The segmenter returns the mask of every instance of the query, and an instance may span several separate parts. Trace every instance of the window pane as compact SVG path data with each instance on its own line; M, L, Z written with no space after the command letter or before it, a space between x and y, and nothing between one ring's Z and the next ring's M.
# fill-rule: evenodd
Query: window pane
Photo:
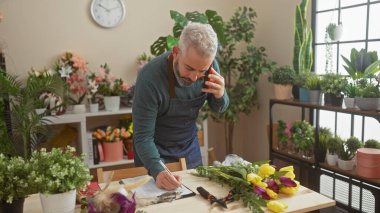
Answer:
M374 118L366 117L365 120L364 138L364 142L365 141L369 139L374 139L380 141L380 135L378 131L380 127L380 126L379 122L375 119Z
M350 123L351 125L351 115L343 113L338 113L337 116L337 135L338 135L343 139L348 139L350 136L351 128Z
M343 66L345 63L342 58L342 55L346 57L348 59L350 59L350 55L351 51L352 48L356 48L358 51L363 48L365 48L365 46L364 42L359 42L355 43L350 43L340 44L339 61L339 65L338 69L339 73L343 74L344 75L349 75Z
M341 19L343 26L343 33L341 41L360 40L361 40L365 39L366 31L366 19L367 9L366 11L367 6L362 6L360 7L359 7L344 9L341 11L342 19Z
M368 42L368 50L371 51L377 51L378 53L379 58L380 56L380 41L376 41L374 42Z
M370 10L369 15L370 13L369 22L369 39L379 39L380 37L380 22L379 24L380 16L380 12L379 14L380 8L380 4L374 4L370 5Z
M327 45L316 45L315 48L315 59L314 63L315 67L315 72L318 74L324 74L327 72L336 72L336 67L337 61L336 63L337 51L337 46L336 44L332 44L330 45L331 51L331 56L327 51L326 49L328 48ZM327 64L326 58L330 55L331 61Z
M365 3L368 1L366 0L341 0L341 7L349 6L354 5Z
M360 116L356 115L354 119L354 136L360 139L361 141L362 135L362 120L363 122L362 116Z
M316 14L316 35L315 42L317 43L321 43L325 42L326 29L327 27L330 23L334 23L337 24L338 22L338 13L334 11L332 12L325 12Z
M320 1L316 1L316 10L318 11L331 9L336 8L338 8L339 4L338 6L338 0L327 0L329 1L323 0L318 0Z
M320 127L325 127L330 128L330 129L334 134L335 128L335 112L321 110L320 113Z

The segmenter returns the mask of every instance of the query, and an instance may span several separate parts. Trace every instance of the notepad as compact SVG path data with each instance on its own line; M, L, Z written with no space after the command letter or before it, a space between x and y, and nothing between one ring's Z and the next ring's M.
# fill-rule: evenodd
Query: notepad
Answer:
M175 198L178 199L193 196L195 196L195 193L183 184L178 188L176 190L170 191L165 190L157 187L153 178L151 178L147 183L141 186L131 190L131 191L135 193L138 198L143 199L155 198L163 195L169 192L174 192L178 195L180 195ZM138 176L138 177L123 179L119 182L122 184L126 184L133 183L145 177L146 176Z

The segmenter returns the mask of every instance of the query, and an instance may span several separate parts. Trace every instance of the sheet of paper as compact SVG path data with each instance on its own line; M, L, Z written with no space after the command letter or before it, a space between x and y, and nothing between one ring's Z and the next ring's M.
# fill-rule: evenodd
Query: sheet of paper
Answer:
M139 187L132 190L131 191L136 193L136 196L143 199L148 198L154 198L168 192L167 190L161 189L157 187L153 178L151 178L147 183ZM178 193L183 197L192 196L190 195L195 195L195 193L182 184L182 186L173 191ZM122 179L122 183L125 184L129 183L133 183L144 177L145 176L140 176L132 178Z

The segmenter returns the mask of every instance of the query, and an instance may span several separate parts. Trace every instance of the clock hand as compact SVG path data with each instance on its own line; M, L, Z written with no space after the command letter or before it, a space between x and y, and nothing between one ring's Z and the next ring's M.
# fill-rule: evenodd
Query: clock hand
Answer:
M100 3L97 5L104 9L108 12L110 12L110 9L109 9L105 7L101 4Z
M115 7L113 8L108 9L111 10L109 11L120 8L121 7Z

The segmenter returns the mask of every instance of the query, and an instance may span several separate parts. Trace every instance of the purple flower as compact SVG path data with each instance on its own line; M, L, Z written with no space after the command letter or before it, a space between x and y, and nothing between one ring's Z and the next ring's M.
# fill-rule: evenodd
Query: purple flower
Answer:
M134 213L136 208L136 205L135 194L133 194L132 199L128 199L127 197L120 193L114 193L113 195L114 201L120 205L120 213Z
M296 187L297 185L295 181L288 177L282 176L281 178L280 176L280 181L282 185L289 187Z
M257 186L255 186L254 191L253 189L254 193L255 193L263 198L263 199L270 200L270 196L269 196L264 188Z
M267 187L271 189L273 191L278 194L279 192L279 187L275 180L271 179L268 183L267 181Z

